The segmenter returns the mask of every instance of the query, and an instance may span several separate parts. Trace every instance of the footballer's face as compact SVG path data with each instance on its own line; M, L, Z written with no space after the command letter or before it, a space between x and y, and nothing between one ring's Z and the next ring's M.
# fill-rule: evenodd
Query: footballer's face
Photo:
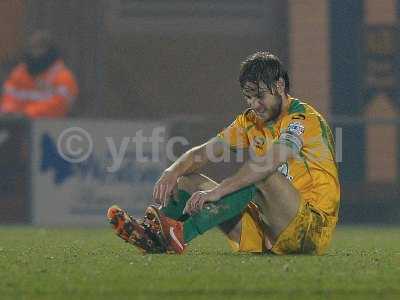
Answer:
M274 120L278 118L282 110L282 97L276 92L276 88L273 88L272 93L268 88L262 81L258 84L251 82L246 82L242 89L242 93L248 105L257 113L259 117L265 121L269 121Z

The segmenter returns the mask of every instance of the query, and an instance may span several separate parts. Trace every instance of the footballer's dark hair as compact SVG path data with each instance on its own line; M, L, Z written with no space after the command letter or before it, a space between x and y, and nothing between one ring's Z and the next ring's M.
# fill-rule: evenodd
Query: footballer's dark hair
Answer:
M285 93L287 94L290 89L290 84L289 77L286 70L283 67L281 62L278 57L274 55L269 52L256 52L245 59L241 64L240 68L239 81L242 88L245 86L246 82L251 82L257 84L261 81L267 86L271 93L273 89L273 85L281 78L285 81Z

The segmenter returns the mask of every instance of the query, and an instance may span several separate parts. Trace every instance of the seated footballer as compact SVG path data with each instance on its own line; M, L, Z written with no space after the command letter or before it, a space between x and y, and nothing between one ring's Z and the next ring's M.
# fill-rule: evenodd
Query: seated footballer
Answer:
M110 207L107 216L117 235L146 253L184 253L191 240L211 229L218 226L227 237L233 250L243 252L284 254L323 254L329 245L337 222L340 197L340 189L332 133L325 119L311 106L289 95L289 77L278 57L268 52L258 52L247 57L241 65L239 79L241 90L249 108L237 116L234 122L204 144L191 148L162 173L154 188L153 197L157 204L148 206L143 219L135 219L117 206ZM251 154L236 173L219 183L197 172L213 157L223 156L226 150L247 151Z

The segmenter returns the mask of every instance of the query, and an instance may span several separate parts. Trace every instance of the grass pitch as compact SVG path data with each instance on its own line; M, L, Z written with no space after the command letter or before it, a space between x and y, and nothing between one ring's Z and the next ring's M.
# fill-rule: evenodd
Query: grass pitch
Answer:
M195 240L191 245L188 253L182 256L168 255L142 255L135 249L119 240L110 230L101 229L40 229L28 227L0 227L0 299L201 299L400 299L400 228L340 227L336 232L332 246L326 255L321 257L300 255L282 257L271 255L236 254L231 252L223 236L218 231L213 231Z

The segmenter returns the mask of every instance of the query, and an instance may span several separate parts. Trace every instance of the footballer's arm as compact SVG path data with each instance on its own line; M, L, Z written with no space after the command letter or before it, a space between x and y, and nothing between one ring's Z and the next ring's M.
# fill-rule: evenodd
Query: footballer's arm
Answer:
M265 155L252 160L248 160L234 175L225 179L217 187L210 191L211 195L210 200L217 200L224 196L247 186L258 182L272 174L283 163L296 155L296 151L285 143L275 143Z
M155 185L153 193L153 199L160 203L165 204L174 188L179 177L185 175L192 173L198 170L202 167L209 161L211 157L220 157L224 153L226 146L218 137L214 137L205 143L201 145L192 148L186 152L169 167L165 170Z

